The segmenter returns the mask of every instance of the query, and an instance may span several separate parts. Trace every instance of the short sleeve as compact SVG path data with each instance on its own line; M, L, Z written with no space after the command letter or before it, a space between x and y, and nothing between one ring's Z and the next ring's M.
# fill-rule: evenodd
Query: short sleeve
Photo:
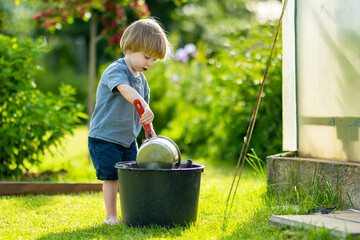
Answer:
M115 66L110 68L109 68L105 78L104 81L109 90L114 93L119 93L117 89L116 88L117 85L122 84L126 84L130 85L126 72L126 70L121 68L116 68Z
M148 84L146 80L144 82L144 91L143 96L145 101L149 104L150 100L150 89Z

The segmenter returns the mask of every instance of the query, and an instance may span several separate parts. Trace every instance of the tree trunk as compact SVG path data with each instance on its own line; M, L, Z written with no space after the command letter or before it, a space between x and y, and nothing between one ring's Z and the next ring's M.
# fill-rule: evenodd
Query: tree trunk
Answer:
M91 18L90 27L90 34L89 55L89 76L88 97L88 102L87 107L88 111L87 112L89 117L88 121L88 125L89 125L91 116L93 112L94 108L95 81L96 75L96 54L97 36L98 14L98 13L94 11L93 14Z

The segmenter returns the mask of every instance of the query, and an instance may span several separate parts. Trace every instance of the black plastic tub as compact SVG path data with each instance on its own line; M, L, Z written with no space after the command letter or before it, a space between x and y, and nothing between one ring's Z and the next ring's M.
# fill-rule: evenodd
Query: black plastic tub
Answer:
M201 175L204 170L205 166L193 164L182 162L179 169L150 169L138 168L135 162L120 162L116 164L119 181L119 190L122 220L123 224L135 227L139 226L141 227L155 224L162 226L184 226L196 221L197 215L200 187Z

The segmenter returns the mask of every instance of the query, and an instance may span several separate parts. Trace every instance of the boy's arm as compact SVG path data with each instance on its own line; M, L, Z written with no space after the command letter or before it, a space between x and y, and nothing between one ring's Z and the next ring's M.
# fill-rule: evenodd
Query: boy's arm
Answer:
M139 99L141 101L142 105L144 108L144 112L140 118L140 124L151 124L154 118L154 115L149 106L146 102L136 90L127 84L120 84L116 86L116 87L125 99L131 103L133 103L135 99Z

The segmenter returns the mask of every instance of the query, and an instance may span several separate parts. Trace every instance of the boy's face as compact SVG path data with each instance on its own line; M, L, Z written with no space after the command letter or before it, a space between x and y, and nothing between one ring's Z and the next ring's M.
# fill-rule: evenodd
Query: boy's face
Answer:
M126 56L129 60L131 66L135 72L142 72L146 71L153 66L154 63L157 59L145 53L141 52L135 52L133 53L128 53Z

